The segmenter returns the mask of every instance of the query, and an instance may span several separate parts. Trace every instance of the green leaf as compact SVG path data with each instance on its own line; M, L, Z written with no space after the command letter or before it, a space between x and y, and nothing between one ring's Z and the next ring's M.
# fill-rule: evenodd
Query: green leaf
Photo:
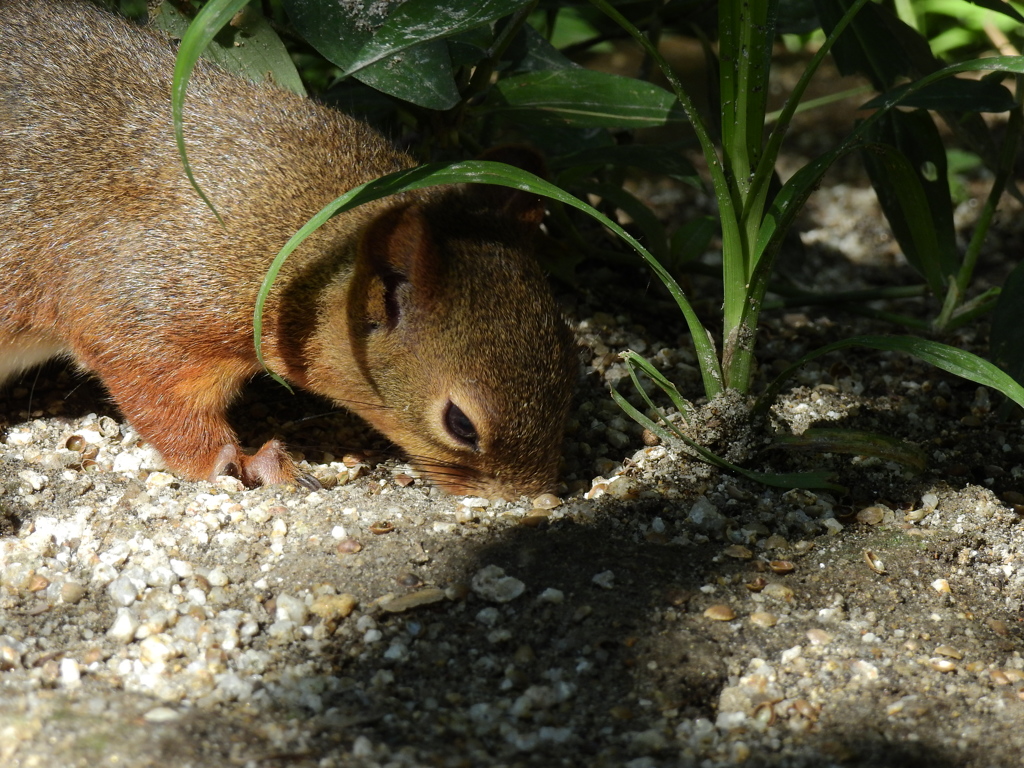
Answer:
M433 41L407 48L393 58L377 62L358 71L354 76L359 81L383 93L428 109L442 111L454 107L461 97L453 73L448 46L444 41Z
M332 217L361 204L400 192L442 185L469 182L501 185L548 197L588 214L603 224L636 250L667 287L688 324L699 360L706 390L720 391L721 375L714 346L678 284L657 260L636 240L615 223L589 205L550 183L526 171L493 161L474 160L449 163L434 163L394 173L356 187L325 206L291 237L274 259L265 277L258 295L254 315L254 339L258 359L263 364L261 345L263 308L271 288L284 261L308 236Z
M989 112L998 113L1012 110L1016 105L1010 90L1001 84L988 79L978 80L952 77L924 88L901 100L902 106L933 110L960 112ZM887 100L904 92L906 87L902 86L889 92L878 95L863 105L860 109L875 109L884 104Z
M1007 278L992 314L990 340L992 359L1019 383L1024 384L1024 262L1020 262Z
M973 4L977 5L983 8L1003 14L1016 21L1024 24L1024 17L1009 3L1004 0L968 0Z
M193 68L203 52L222 27L228 23L233 16L247 4L248 0L211 0L208 4L198 13L180 42L172 82L172 115L175 139L185 172L193 188L223 225L223 221L211 202L198 185L188 160L184 136L183 113L187 84Z
M870 79L876 90L884 91L903 76L916 76L936 70L941 65L931 52L927 41L915 30L896 17L890 9L877 3L868 3L858 13L844 34L836 42L832 50L833 57L841 75L863 74ZM849 0L815 0L824 32L829 33L851 4Z
M648 249L660 263L666 263L669 257L668 240L664 227L649 206L621 186L614 184L591 183L587 187L588 193L601 197L629 216L643 235L643 239Z
M434 21L424 26L409 27L400 46L358 67L358 79L382 92L427 108L448 110L459 98L447 45L440 37L459 31L448 14L437 14L433 3ZM379 50L396 41L388 34L389 24L396 15L405 18L423 13L424 0L412 0L399 4L374 0L354 0L350 3L333 2L328 0L283 0L291 21L302 36L327 59L350 73L354 71L351 66L363 49ZM453 14L459 13L459 2L453 0ZM414 30L422 34L416 41L409 36ZM463 7L469 0L462 0Z
M512 68L513 72L524 72L548 70L567 68L576 68L580 66L565 56L561 52L530 25L525 23L508 53L521 53L512 59Z
M775 36L775 23L778 0L761 0L757 2L727 1L719 3L719 63L721 112L722 150L725 167L743 198L762 152L771 50Z
M551 162L552 169L559 172L567 169L581 167L630 167L667 176L677 180L692 182L699 181L699 176L695 168L684 155L683 151L690 143L676 142L677 143L652 145L642 144L627 144L588 148L557 158Z
M698 216L679 227L672 236L670 243L671 265L677 268L697 260L705 253L714 235L718 230L719 225L716 219L710 216Z
M1004 372L991 363L969 352L937 342L913 336L856 336L822 347L809 353L778 375L758 401L754 412L765 412L776 398L786 380L803 365L812 360L834 351L859 346L885 351L903 352L960 377L997 390L1024 408L1024 388Z
M310 44L343 70L343 76L351 76L389 95L430 109L443 110L456 106L460 98L446 38L486 25L523 7L525 0L447 0L441 13L435 0L407 0L403 2L366 0L341 3L334 0L284 0L285 7L293 24Z
M798 449L811 451L815 453L838 453L877 458L888 461L894 461L922 473L927 468L928 462L925 452L919 447L901 439L869 432L857 430L826 428L809 428L799 435L778 435L773 441L773 445L785 449Z
M624 128L654 127L686 121L676 108L676 99L671 93L655 85L631 78L582 69L571 68L522 74L498 80L480 111L520 122L545 122L587 127Z
M287 49L264 15L248 7L233 18L231 23L220 31L202 53L202 57L225 69L253 82L268 80L301 96L306 96L305 88ZM151 16L149 25L180 39L188 29L189 19L170 3L165 0Z
M901 104L915 94L925 89L935 82L966 72L999 72L1017 74L1024 74L1024 56L995 56L956 63L931 73L915 81L890 90L879 97L878 109L885 110Z
M956 274L959 261L948 180L946 152L930 114L920 110L909 112L891 110L873 123L865 133L865 139L871 143L861 153L881 206L895 236L908 260L925 278L936 297L944 294L948 280Z
M636 376L636 371L640 370L658 386L669 398L675 408L682 416L684 420L688 422L692 413L692 406L682 396L678 391L677 387L649 361L641 355L632 350L627 350L619 355L626 364L634 384L650 408L654 410L655 406L649 399Z
M371 39L355 52L344 66L345 75L349 75L407 49L432 40L439 40L459 32L487 24L502 17L510 15L526 5L525 0L447 0L440 9L436 0L405 0L391 11L383 25L374 31ZM343 5L335 2L330 5Z

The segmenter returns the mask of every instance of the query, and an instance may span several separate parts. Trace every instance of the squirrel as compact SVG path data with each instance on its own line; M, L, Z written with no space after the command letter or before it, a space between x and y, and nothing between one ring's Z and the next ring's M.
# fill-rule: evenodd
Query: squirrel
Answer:
M186 144L197 181L223 216L223 227L188 182L173 138L170 95L175 49L170 38L77 0L0 0L0 381L52 357L66 357L98 377L127 420L173 472L192 480L234 474L248 486L296 482L316 489L317 480L301 472L280 441L270 440L252 455L242 451L225 411L260 367L251 328L256 297L268 265L290 236L324 205L358 184L416 164L367 124L267 83L249 83L201 60L193 72L185 105ZM511 498L548 491L555 485L576 366L575 340L531 251L544 213L539 197L497 186L457 185L395 195L335 216L287 259L264 308L263 350L268 366L288 381L349 408L394 442L429 481L452 493ZM509 147L488 158L540 163L533 151Z

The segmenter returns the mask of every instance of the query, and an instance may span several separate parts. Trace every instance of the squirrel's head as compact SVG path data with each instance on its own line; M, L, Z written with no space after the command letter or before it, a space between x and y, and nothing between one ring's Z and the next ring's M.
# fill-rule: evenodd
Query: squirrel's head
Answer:
M472 185L444 190L385 210L365 228L348 288L346 324L353 357L373 395L371 404L347 403L406 452L415 467L436 484L453 493L512 498L551 490L557 482L563 437L576 371L576 343L533 256L531 246L543 214L538 198L502 187Z

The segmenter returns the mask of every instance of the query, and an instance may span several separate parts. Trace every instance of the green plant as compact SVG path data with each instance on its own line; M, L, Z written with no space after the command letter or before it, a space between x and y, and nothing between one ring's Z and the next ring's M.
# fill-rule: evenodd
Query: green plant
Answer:
M450 0L439 15L436 2L410 0L392 7L376 26L367 24L369 6L345 17L339 4L281 1L300 32L338 67L341 78L353 78L402 100L396 109L402 119L429 127L423 153L444 156L458 146L474 149L500 136L523 136L560 155L558 181L569 187L584 180L617 208L629 211L646 236L648 249L601 212L557 186L502 164L476 161L439 162L379 180L349 192L324 209L285 246L266 278L264 297L282 261L313 228L344 209L402 190L453 182L480 182L525 188L590 215L633 247L662 281L683 314L696 348L706 396L712 399L728 388L747 393L751 388L758 320L774 275L775 260L795 216L833 162L854 151L862 151L897 239L942 306L932 326L941 331L969 321L995 304L995 294L968 298L971 276L999 194L1006 188L1021 126L1021 106L998 81L1007 74L1024 75L1022 57L992 57L943 66L896 16L867 1L817 0L814 14L828 33L765 137L771 47L780 28L779 2L720 1L716 34L719 83L711 121L704 119L659 52L655 41L664 29L686 27L693 4L681 0L667 4L590 2L613 25L596 24L591 42L603 42L625 29L669 81L672 93L650 83L586 70L575 66L527 23L538 4L506 0ZM672 148L617 145L609 131L657 125L684 128L697 136L718 205L722 240L723 329L719 341L713 340L664 262L686 250L688 240L707 240L707 221L673 238L614 182L621 167L672 168L679 177L693 178L693 172ZM874 112L854 126L846 139L780 184L774 168L787 130L813 74L830 51L843 71L863 71L882 94L871 102ZM960 257L954 246L944 153L928 111L931 106L958 112L954 124L978 146L978 153L997 173L992 193L967 253ZM852 338L840 343L901 351L998 390L1024 407L1024 389L995 366L970 354L918 336ZM245 0L210 0L182 40L176 91L178 143L186 153L179 108L192 61ZM1008 136L996 149L978 115L985 110L1010 112ZM635 353L627 354L631 370L644 372L670 394L669 384ZM791 369L766 390L754 411L763 412ZM545 6L541 20L554 24L564 7L555 1ZM778 484L821 485L823 477L785 477ZM990 76L974 82L955 75L987 71ZM261 299L255 314L255 343L259 348ZM635 408L632 416L663 430ZM593 21L593 15L576 13L573 18Z

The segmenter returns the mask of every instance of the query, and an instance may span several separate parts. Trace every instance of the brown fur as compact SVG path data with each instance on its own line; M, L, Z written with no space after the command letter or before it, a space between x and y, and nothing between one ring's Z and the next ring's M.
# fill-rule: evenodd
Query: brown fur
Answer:
M178 473L200 480L233 470L249 485L295 480L299 473L281 445L271 440L253 457L242 453L224 412L246 381L260 371L252 343L252 314L258 288L273 256L296 230L327 202L359 183L413 164L361 122L267 85L254 85L201 63L190 82L185 119L187 144L198 181L226 221L222 228L185 179L171 134L170 89L174 52L169 40L84 4L51 0L0 0L0 379L56 354L65 354L100 377L128 419ZM345 404L397 443L432 480L450 491L509 497L548 489L554 483L572 379L572 339L529 252L541 209L537 200L493 187L406 193L338 216L304 243L283 268L264 312L264 348L269 365L292 382ZM450 401L467 414L478 435L470 446L445 426Z

